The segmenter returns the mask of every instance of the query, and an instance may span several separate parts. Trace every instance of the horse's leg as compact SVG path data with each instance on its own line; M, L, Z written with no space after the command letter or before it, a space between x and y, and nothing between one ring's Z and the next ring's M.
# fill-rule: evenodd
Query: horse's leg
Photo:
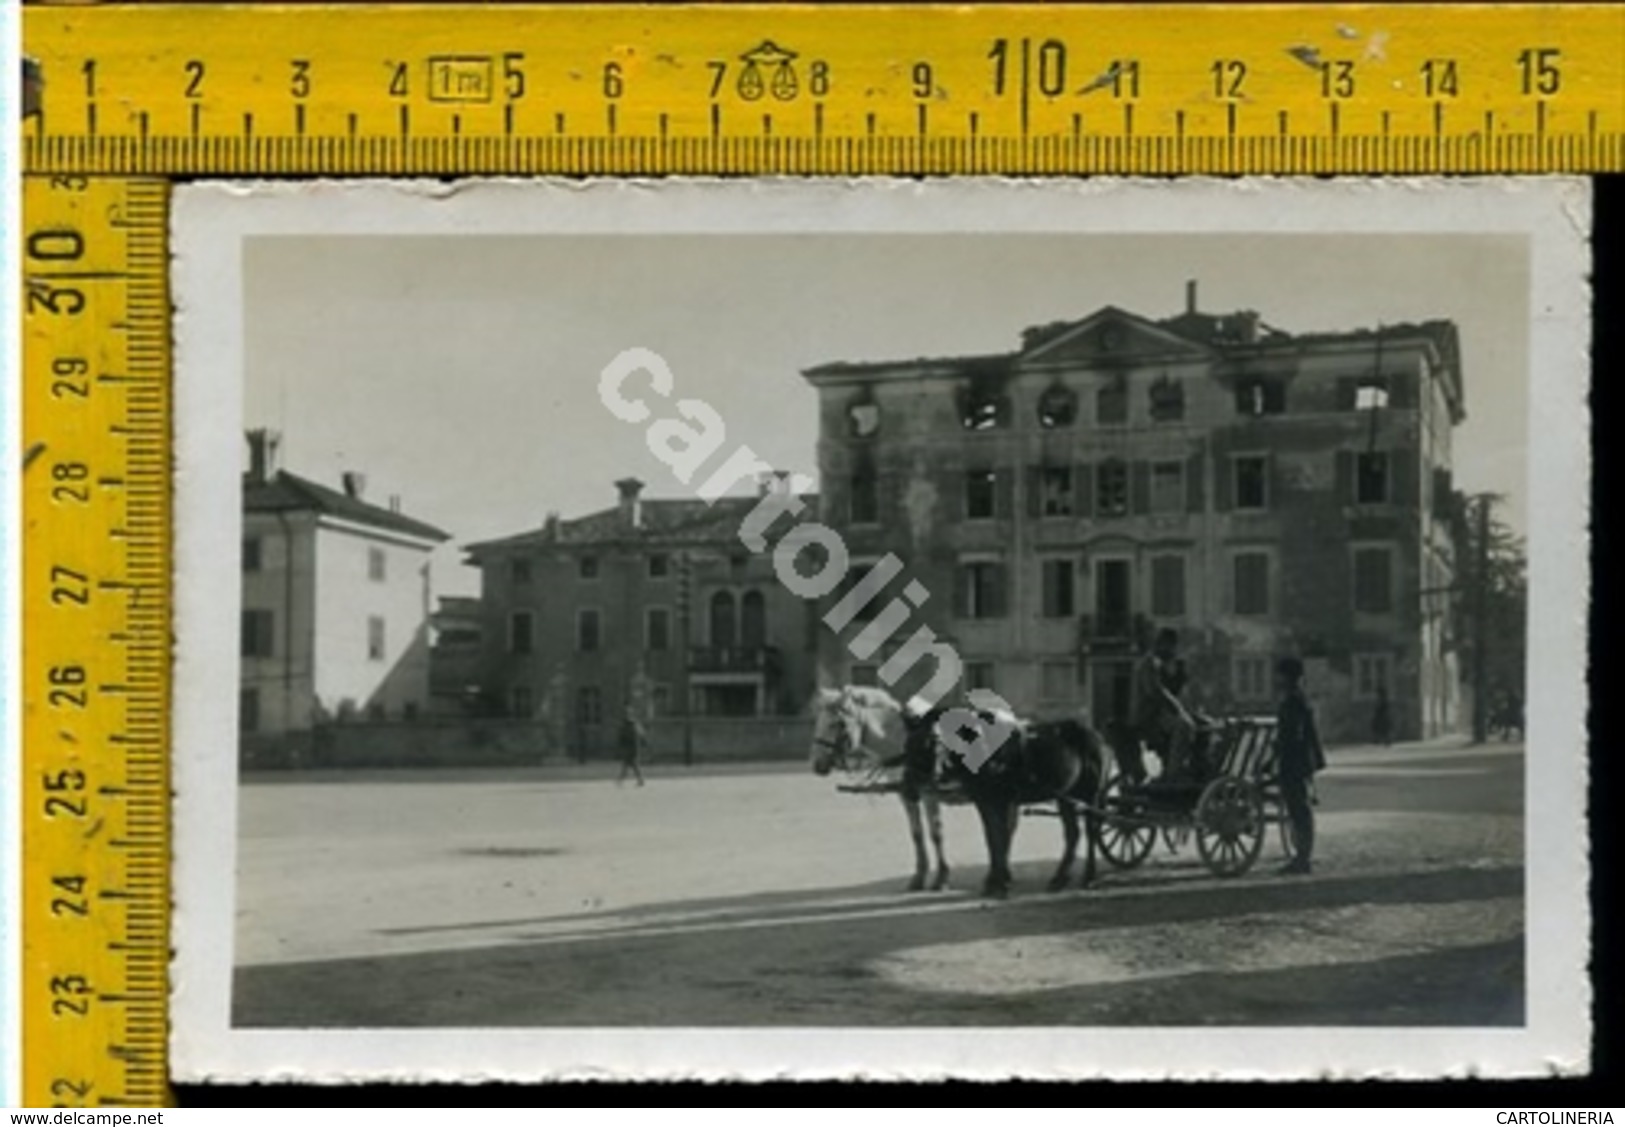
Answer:
M1021 804L1013 801L1006 806L1006 821L1007 829L1003 859L1005 881L1008 886L1014 883L1013 873L1011 869L1011 859L1013 852L1013 845L1021 817Z
M1007 895L1009 883L1007 865L1009 834L1005 822L1005 808L1003 803L995 799L983 799L976 803L989 856L989 865L982 892L985 897L1002 897Z
M1079 816L1074 806L1064 797L1056 803L1064 834L1063 853L1057 868L1047 887L1050 892L1062 891L1066 888L1070 880L1080 836Z
M915 872L906 890L910 892L920 891L924 888L928 867L928 860L925 849L923 830L918 798L904 795L900 797L907 816L916 862Z
M1086 857L1081 886L1087 887L1093 884L1097 876L1097 849L1101 834L1102 820L1099 811L1091 807L1084 815L1084 832L1086 836Z
M996 896L1007 896L1016 881L1016 874L1011 873L1011 849L1016 843L1016 824L1020 819L1020 806L1011 802L1000 802L995 808L998 825L998 855L994 861Z
M934 794L928 792L922 799L924 805L931 842L934 848L937 861L936 873L931 885L933 891L941 890L947 887L951 875L945 852L944 846L940 803Z

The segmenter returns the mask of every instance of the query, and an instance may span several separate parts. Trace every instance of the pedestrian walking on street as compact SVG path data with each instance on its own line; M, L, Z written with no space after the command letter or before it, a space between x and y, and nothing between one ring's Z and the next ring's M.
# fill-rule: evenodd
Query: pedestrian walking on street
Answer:
M1315 835L1314 811L1311 796L1313 777L1326 763L1312 707L1303 690L1304 665L1299 658L1287 657L1278 661L1276 671L1277 688L1281 697L1277 717L1276 747L1279 759L1280 788L1290 821L1295 855L1281 871L1290 874L1310 873Z
M647 730L632 707L628 707L625 711L620 733L621 770L617 780L617 786L623 785L629 774L635 778L638 786L642 787L645 782L640 765L647 743Z
M1392 745L1392 713L1386 686L1380 683L1377 687L1377 695L1373 713L1372 724L1373 742L1385 747Z

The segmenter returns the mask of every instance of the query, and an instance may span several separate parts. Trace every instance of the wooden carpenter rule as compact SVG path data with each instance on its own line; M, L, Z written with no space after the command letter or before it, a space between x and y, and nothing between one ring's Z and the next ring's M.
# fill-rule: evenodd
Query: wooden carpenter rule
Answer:
M23 1104L82 1107L161 1103L166 1097L169 841L170 306L167 287L168 185L171 178L462 175L1458 174L1619 172L1625 164L1625 9L1617 6L1281 5L640 5L607 3L588 6L40 5L23 9L23 508Z

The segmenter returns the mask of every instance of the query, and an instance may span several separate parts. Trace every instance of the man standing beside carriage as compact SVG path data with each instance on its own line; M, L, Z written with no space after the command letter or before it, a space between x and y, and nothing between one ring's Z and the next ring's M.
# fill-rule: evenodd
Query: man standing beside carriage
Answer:
M1304 666L1299 658L1287 657L1278 661L1276 672L1277 688L1281 695L1277 718L1276 747L1280 791L1291 825L1293 841L1293 857L1280 871L1290 874L1310 873L1315 834L1315 824L1311 789L1314 775L1325 768L1326 762L1313 710L1303 690Z

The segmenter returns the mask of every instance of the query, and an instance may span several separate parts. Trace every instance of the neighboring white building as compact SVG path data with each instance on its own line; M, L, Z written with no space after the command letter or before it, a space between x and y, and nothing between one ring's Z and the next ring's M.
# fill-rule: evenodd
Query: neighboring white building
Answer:
M384 508L363 500L363 478L347 473L342 490L335 490L280 469L277 464L278 434L266 430L249 431L250 467L243 480L240 729L246 739L282 740L308 733L318 724L347 719L400 720L429 712L430 553L449 534L402 514L395 502Z

